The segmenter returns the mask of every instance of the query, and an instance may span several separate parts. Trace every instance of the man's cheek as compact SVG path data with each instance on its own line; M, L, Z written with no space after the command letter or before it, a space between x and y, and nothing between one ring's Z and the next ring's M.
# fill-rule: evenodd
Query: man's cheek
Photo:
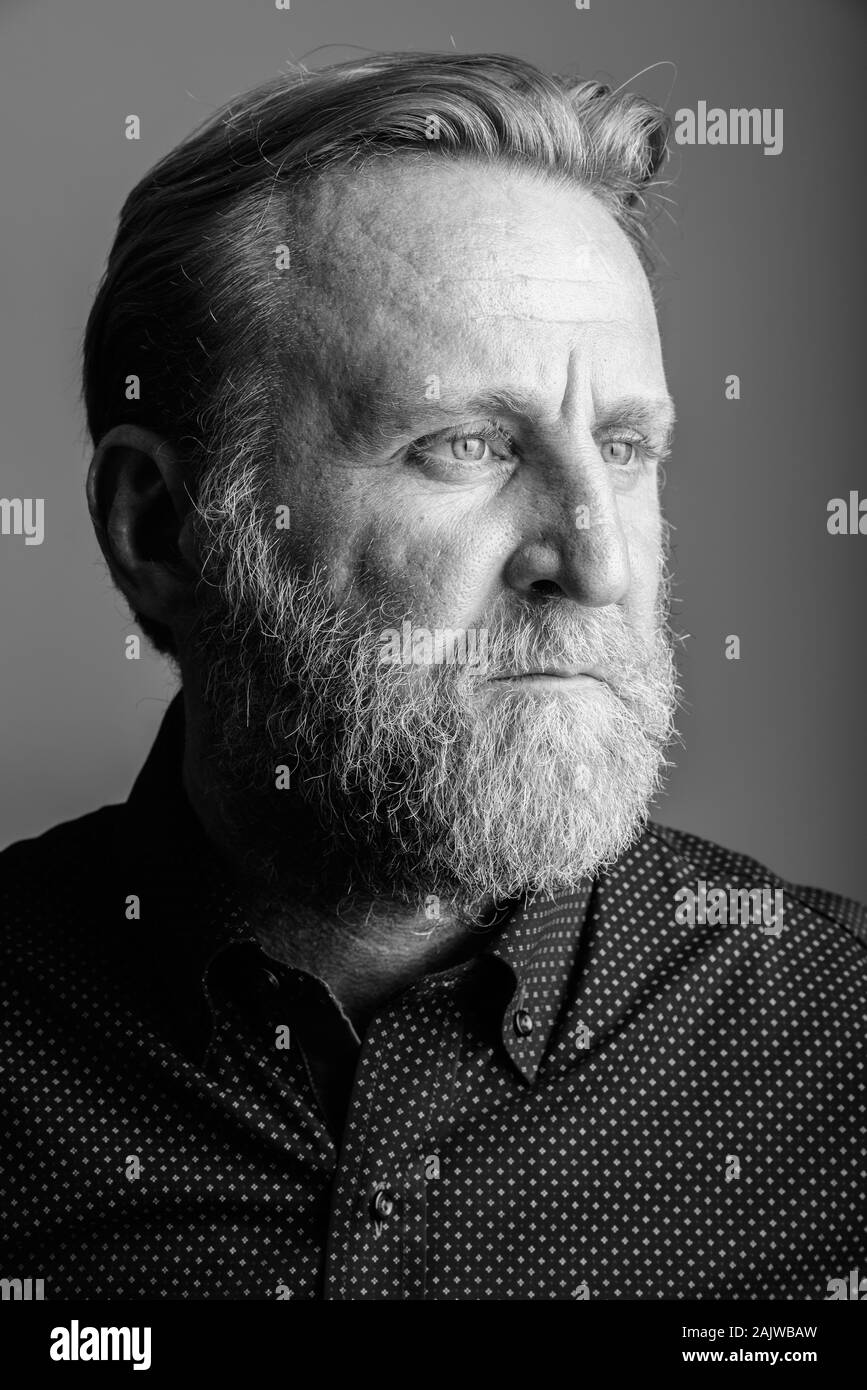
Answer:
M654 586L658 574L663 542L661 515L658 510L649 507L637 509L622 519L630 566L632 587L637 589Z
M454 532L446 539L442 533L406 545L392 573L395 597L427 622L444 626L464 626L475 621L488 604L495 578L490 561L480 544L475 545Z

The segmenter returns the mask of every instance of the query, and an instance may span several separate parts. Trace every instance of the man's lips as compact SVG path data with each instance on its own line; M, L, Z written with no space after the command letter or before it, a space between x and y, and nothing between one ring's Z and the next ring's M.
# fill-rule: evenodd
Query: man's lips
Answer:
M488 678L497 681L505 680L512 681L530 679L591 680L604 681L604 677L597 668L575 668L560 666L553 666L539 668L522 672L506 672Z

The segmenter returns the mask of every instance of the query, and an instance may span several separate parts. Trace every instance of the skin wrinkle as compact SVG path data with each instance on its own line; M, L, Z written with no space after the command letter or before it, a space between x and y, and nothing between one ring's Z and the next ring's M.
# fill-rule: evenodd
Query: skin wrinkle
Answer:
M206 688L203 724L210 734L184 774L201 815L218 803L227 813L210 831L254 870L268 949L326 977L346 1006L361 1009L466 945L466 934L518 890L551 891L600 865L636 834L660 773L674 700L670 653L664 642L663 533L653 463L626 480L600 455L596 422L620 400L664 401L667 392L651 294L633 248L602 204L576 188L444 162L421 171L397 161L358 181L342 180L324 195L318 230L301 254L301 286L285 296L307 387L286 397L283 434L287 450L261 509L238 493L228 510L217 478L201 499L212 540L214 587L188 684ZM609 686L569 694L486 686L481 671L382 667L380 632L405 617L429 629L486 627L492 642L492 670L539 669L558 652L608 669ZM532 399L536 415L516 418L516 453L502 469L441 471L406 460L406 445L460 421L460 406L489 389ZM599 244L617 282L587 281L575 272L575 249L590 238ZM433 932L420 907L429 892L442 897L443 921ZM275 499L291 507L291 530L275 536L270 520ZM291 793L273 792L275 763L294 767ZM293 903L291 922L282 918L280 889L269 899L262 883L285 884ZM442 402L423 399L429 375L439 376ZM593 523L584 531L574 524L577 506L589 506Z
M365 239L369 239L368 234L367 228L364 228L364 233ZM413 352L409 352L405 355L409 357L413 356ZM343 262L349 260L349 257L343 257Z
M358 185L345 183L340 175L320 184L306 209L313 217L316 229L305 243L322 263L329 252L339 241L345 225L346 195ZM364 225L363 217L357 217L352 230L352 238L368 246L379 264L393 271L396 260L425 292L431 282L424 274L424 266L417 268L413 258L418 256L418 250L411 238L404 237L404 245L400 245L401 229L398 222L378 221L375 233ZM525 237L520 219L474 213L473 222L464 231L466 253L494 262L494 281L502 278L502 265L496 264L491 242L508 242L524 255L536 251L532 239ZM377 159L369 168L383 184L383 201L398 196L408 174L416 174L415 189L429 186L429 167L406 155L396 166L386 159ZM464 174L475 169L487 183L508 189L508 180L497 167L464 157L458 167ZM575 217L570 224L570 241L573 246L598 250L592 234ZM555 180L524 169L518 177L549 189ZM577 240L576 233L582 233L583 240Z

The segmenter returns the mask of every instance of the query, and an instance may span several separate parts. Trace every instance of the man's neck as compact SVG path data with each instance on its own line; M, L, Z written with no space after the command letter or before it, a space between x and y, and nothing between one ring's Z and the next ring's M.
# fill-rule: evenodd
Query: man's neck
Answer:
M473 929L453 917L433 923L422 914L382 907L363 916L340 914L335 907L312 909L308 903L287 902L283 911L258 918L255 931L264 949L273 957L324 980L359 1033L363 1032L373 1014L391 997L403 991L425 975L442 971L480 952L495 934L498 923L484 931Z
M352 866L318 841L312 817L304 805L297 805L297 834L284 822L285 842L292 850L277 888L267 874L257 874L248 851L228 829L228 822L243 823L244 816L222 814L221 799L200 775L189 742L183 775L187 795L209 839L233 867L256 935L264 948L274 958L323 979L360 1032L385 1001L428 974L443 970L479 953L501 929L515 905L497 908L482 902L473 914L460 914L436 898L427 910L385 897L361 897L353 886Z

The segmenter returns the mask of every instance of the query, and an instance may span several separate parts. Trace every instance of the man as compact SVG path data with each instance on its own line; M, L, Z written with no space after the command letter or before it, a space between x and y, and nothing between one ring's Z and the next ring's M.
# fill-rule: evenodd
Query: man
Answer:
M384 56L268 84L223 111L164 160L130 195L86 333L85 398L94 445L88 503L111 573L146 633L176 664L183 684L130 798L4 853L9 1132L3 1272L45 1278L47 1298L819 1299L866 1256L863 1200L865 920L855 903L783 882L751 860L647 821L664 770L677 700L659 483L673 425L649 278L648 199L666 153L667 117L638 96L549 78L515 58L449 55Z

